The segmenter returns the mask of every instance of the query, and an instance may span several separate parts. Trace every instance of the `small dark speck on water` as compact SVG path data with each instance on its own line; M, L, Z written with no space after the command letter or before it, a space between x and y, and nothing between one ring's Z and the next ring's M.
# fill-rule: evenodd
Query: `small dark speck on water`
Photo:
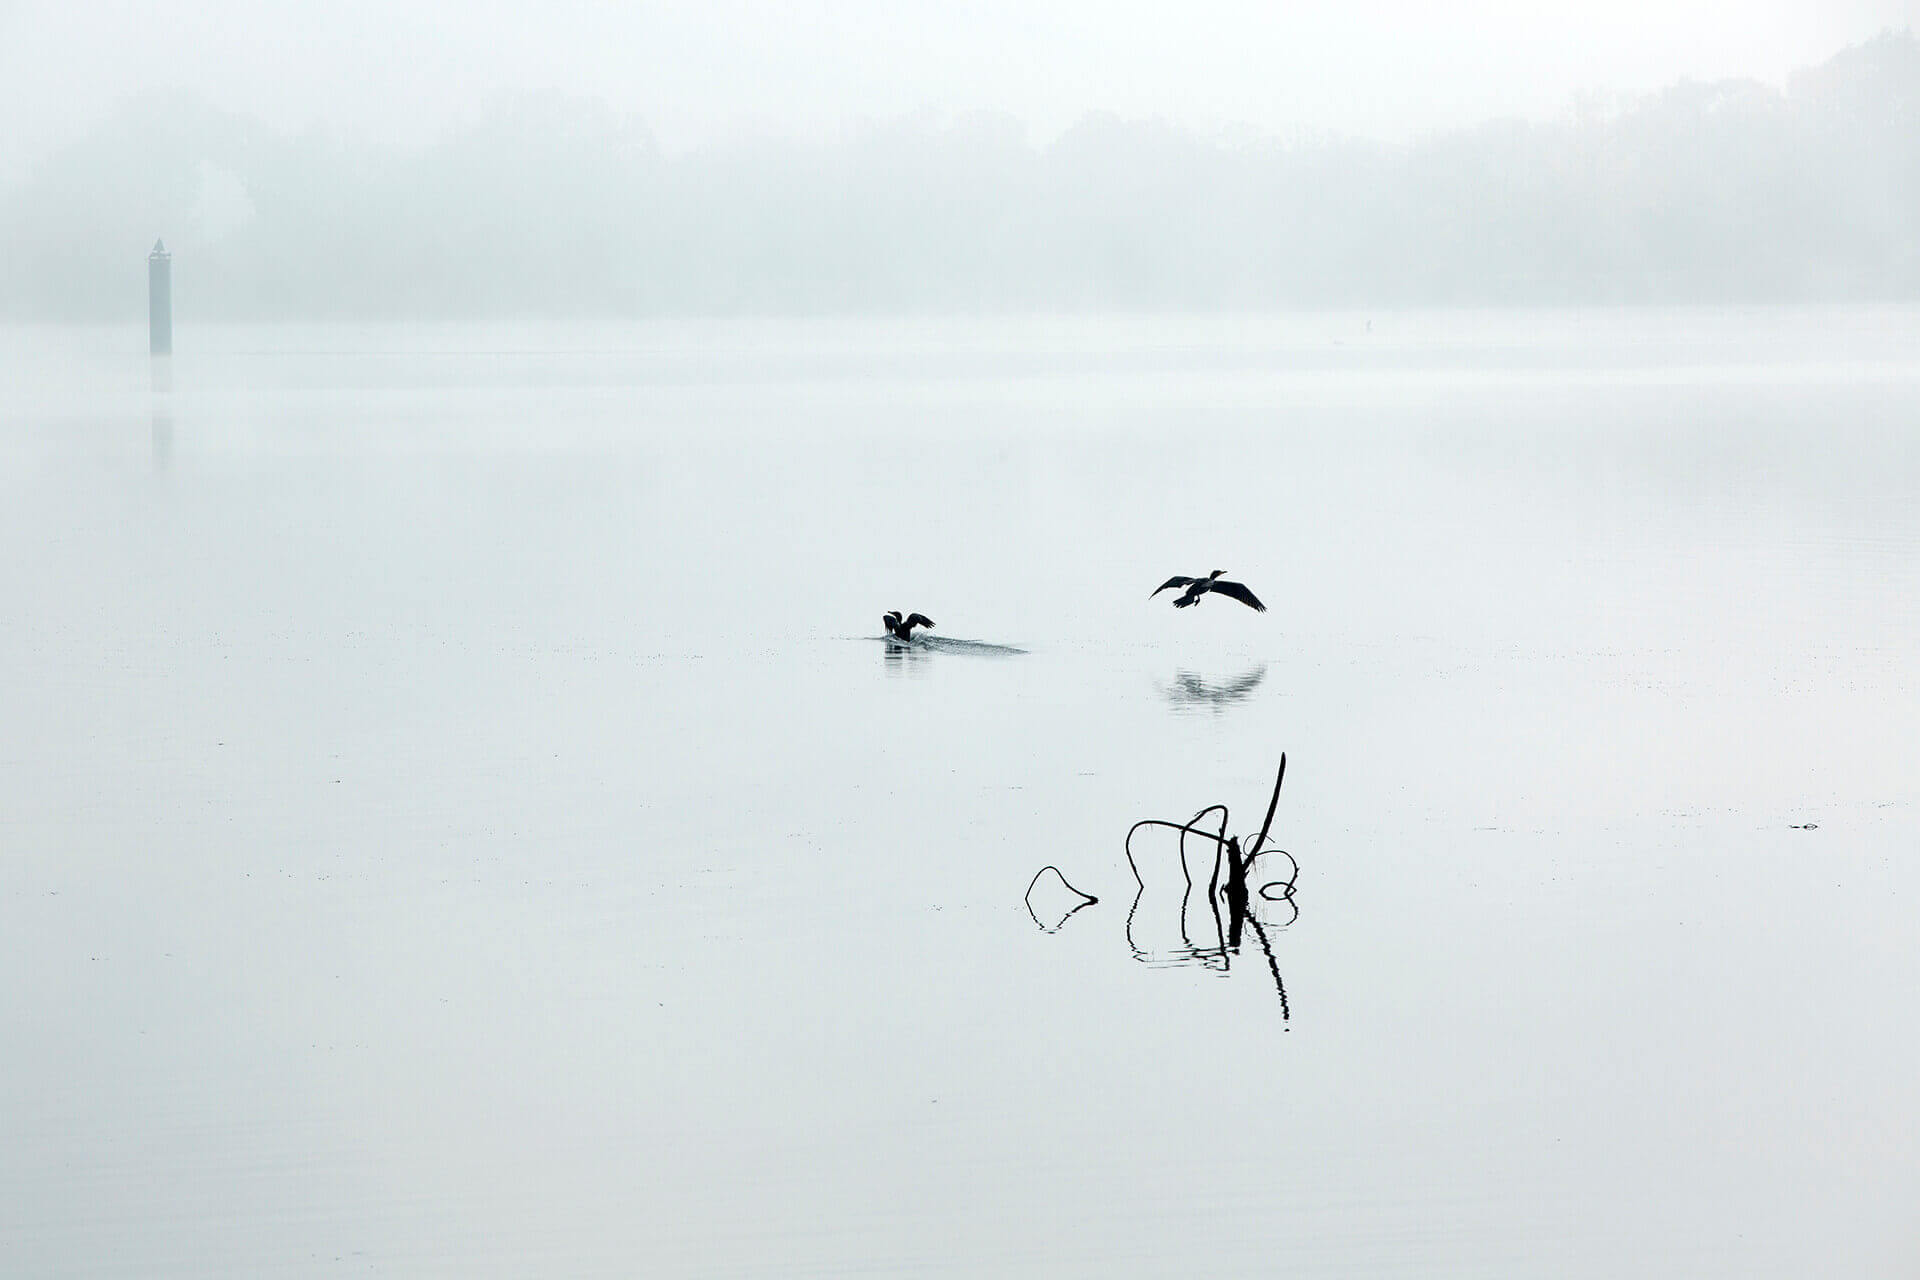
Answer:
M1819 824L1810 822L1803 824L1792 824L1790 829L1801 830L1816 830Z

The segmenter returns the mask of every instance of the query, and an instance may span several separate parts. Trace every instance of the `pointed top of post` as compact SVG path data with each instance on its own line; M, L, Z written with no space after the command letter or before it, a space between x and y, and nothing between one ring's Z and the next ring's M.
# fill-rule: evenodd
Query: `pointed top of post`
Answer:
M169 257L170 255L165 249L163 240L157 238L154 247L150 255L152 257Z

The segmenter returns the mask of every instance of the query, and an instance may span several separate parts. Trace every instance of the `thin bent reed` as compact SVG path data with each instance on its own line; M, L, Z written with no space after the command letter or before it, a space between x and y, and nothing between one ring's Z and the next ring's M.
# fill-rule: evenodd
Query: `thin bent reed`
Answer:
M1250 925L1264 957L1280 1001L1283 1021L1290 1021L1290 1004L1265 925L1247 909L1249 873L1258 859L1273 852L1287 859L1291 870L1286 879L1264 882L1256 891L1264 902L1286 901L1294 912L1289 925L1299 918L1299 908L1294 896L1300 867L1290 852L1269 846L1271 831L1284 779L1287 758L1281 754L1274 787L1260 830L1244 844L1227 833L1231 815L1224 803L1206 806L1185 823L1143 818L1130 827L1122 847L1139 889L1126 923L1130 941L1133 920L1146 886L1130 844L1141 828L1161 828L1179 832L1178 854L1188 892L1194 885L1187 864L1187 840L1190 835L1213 843L1214 857L1208 887L1209 908L1213 916L1216 934L1222 941L1221 957L1238 950L1241 924ZM1228 861L1230 928L1220 918L1220 878L1223 859ZM1182 910L1182 940L1198 959L1200 952L1185 935L1185 914ZM1218 828L1202 824L1217 812Z
M1190 889L1193 883L1186 865L1186 839L1190 835L1212 841L1215 847L1215 864L1209 887L1210 895L1218 892L1221 853L1228 849L1230 839L1226 834L1230 815L1225 804L1214 804L1204 808L1185 824L1158 819L1142 819L1129 828L1123 847L1136 883L1144 887L1144 882L1131 849L1131 840L1142 827L1157 827L1180 832L1179 847L1183 878ZM1287 850L1267 847L1284 779L1287 756L1281 754L1274 787L1262 826L1258 833L1243 845L1244 855L1239 862L1242 872L1249 870L1257 859L1269 853L1277 853L1287 858L1292 870L1285 879L1270 881L1260 886L1258 893L1266 901L1291 901L1300 870L1296 859ZM1216 811L1220 816L1218 832L1198 825ZM1270 892L1276 884L1284 887L1278 895Z
M1041 868L1030 881L1023 899L1032 920L1043 932L1056 933L1074 914L1100 901L1097 897L1080 890L1071 884L1057 866L1050 864ZM1080 900L1054 924L1049 926L1034 909L1033 893L1040 880L1048 871L1052 871L1066 890Z
M1086 893L1070 883L1056 865L1048 864L1035 873L1026 890L1026 896L1030 897L1040 878L1048 871L1052 870L1069 891L1082 898L1089 904L1097 903L1098 899L1094 896Z

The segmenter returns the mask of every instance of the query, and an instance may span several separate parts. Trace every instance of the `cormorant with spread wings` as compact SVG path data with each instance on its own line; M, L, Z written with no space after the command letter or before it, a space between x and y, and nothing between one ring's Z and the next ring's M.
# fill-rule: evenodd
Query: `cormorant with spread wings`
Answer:
M1199 578L1176 576L1161 585L1151 595L1173 588L1184 588L1184 592L1173 601L1174 607L1183 608L1195 605L1204 594L1217 593L1235 599L1257 611L1264 612L1267 608L1243 583L1220 580L1225 571L1216 569L1207 577Z
M912 631L917 625L930 628L935 625L932 620L917 612L903 618L901 612L896 610L883 615L883 623L889 636L901 641L910 642L912 638Z

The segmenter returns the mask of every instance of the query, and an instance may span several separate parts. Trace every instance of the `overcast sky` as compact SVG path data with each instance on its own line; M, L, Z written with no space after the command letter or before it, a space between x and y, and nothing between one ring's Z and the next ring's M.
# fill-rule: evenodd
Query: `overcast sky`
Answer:
M1246 123L1275 132L1300 127L1392 139L1500 115L1552 117L1580 90L1641 91L1679 79L1747 76L1780 83L1789 71L1920 16L1920 0L1640 0L1555 5L1548 0L1349 0L1321 5L1252 0L953 0L939 4L890 0L697 0L668 4L557 0L512 5L491 0L186 0L0 0L0 177L85 128L131 90L178 85L284 128L317 124L344 132L424 139L501 89L565 87L642 117L669 151L768 126L807 137L830 134L851 119L988 108L1021 116L1043 142L1089 109L1162 117L1203 128Z

